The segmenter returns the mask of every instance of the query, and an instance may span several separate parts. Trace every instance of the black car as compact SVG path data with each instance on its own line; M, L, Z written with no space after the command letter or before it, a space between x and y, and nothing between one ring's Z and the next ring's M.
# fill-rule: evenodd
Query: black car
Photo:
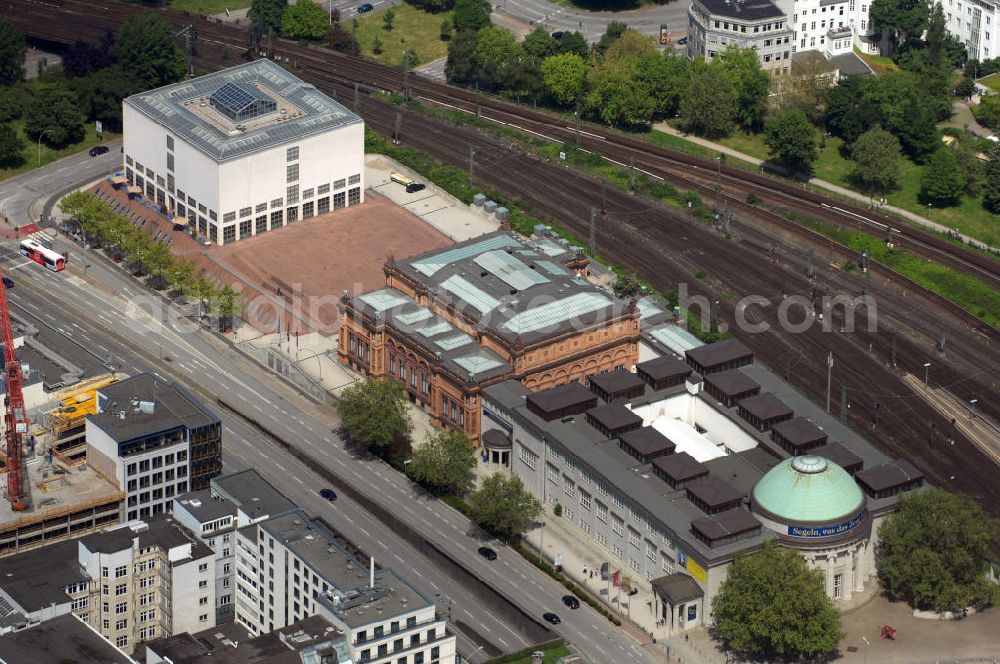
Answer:
M96 146L91 148L89 152L89 156L93 157L105 154L109 152L109 148L105 146Z
M365 3L358 6L356 10L358 14L362 14L367 13L373 11L374 7L371 3Z
M556 31L551 33L551 38L555 40L559 40L560 39L564 36L564 32L562 31Z
M545 612L542 617L545 621L553 625L561 624L561 620L558 615L552 612Z
M329 501L333 501L337 499L337 495L334 490L329 488L325 488L320 490L319 494L325 499Z
M14 288L14 281L7 276L3 276L2 279L3 286L7 289Z
M484 558L491 561L496 560L497 554L494 550L488 547L484 546L483 547L479 547L478 552Z
M562 601L564 605L571 609L578 609L580 606L580 602L578 598L573 595L567 595L562 597Z
M424 190L426 187L424 183L414 182L407 185L405 189L406 193L415 193Z
M677 40L678 45L686 45L688 41L688 40L687 36L684 36Z

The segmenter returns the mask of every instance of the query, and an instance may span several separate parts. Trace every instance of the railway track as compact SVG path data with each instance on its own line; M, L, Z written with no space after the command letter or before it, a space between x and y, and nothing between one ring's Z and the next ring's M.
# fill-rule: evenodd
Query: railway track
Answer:
M917 256L935 261L976 277L1000 289L1000 263L976 250L915 227L901 224L898 220L863 207L839 201L804 189L789 181L759 173L752 173L707 159L663 148L607 128L588 124L579 141L581 148L598 152L622 165L634 162L636 167L648 172L655 169L660 178L686 188L693 188L695 177L712 178L733 196L745 199L751 192L764 203L796 211L843 229L860 230L891 238L895 245ZM574 130L563 118L416 76L410 76L406 82L412 94L431 102L482 114L505 124L513 124L558 142L573 142L576 138ZM402 92L404 85L404 73L388 66L341 54L318 50L278 39L268 50L307 70L328 71L332 65L346 82L358 82L387 91ZM46 28L49 38L67 43L88 35L96 39L103 35L109 20L117 24L142 8L107 1L94 3L83 0L15 0L15 4L50 13L54 10L73 17L73 29ZM249 47L248 31L173 12L161 12L176 28L194 22L201 42L229 45L238 52Z
M767 323L772 329L756 334L738 334L763 361L818 403L825 398L827 352L836 355L835 386L845 386L849 405L843 419L871 438L890 455L908 457L937 484L957 486L978 498L987 509L1000 513L1000 486L995 481L995 466L960 433L953 446L927 445L928 430L946 431L950 423L927 405L905 380L906 373L922 373L922 363L933 360L932 383L954 394L959 402L996 393L1000 362L994 340L954 307L933 299L927 292L876 266L867 277L835 268L832 263L856 258L848 249L784 220L768 219L770 213L731 195L730 204L742 203L729 240L682 212L610 187L603 202L600 182L519 151L495 135L410 112L368 96L362 96L360 112L370 126L385 135L392 132L396 113L404 114L402 141L448 164L466 166L469 144L477 146L477 172L483 186L522 200L533 215L560 224L581 238L589 234L589 208L607 207L597 229L597 248L610 260L634 271L665 292L685 282L694 295L719 299L722 320L735 320L737 300L747 294L763 295L769 305L751 309L750 322ZM801 296L811 302L822 292L857 294L865 291L878 301L879 314L876 329L839 332L844 316L834 317L832 331L824 332L815 325L799 334L780 327L777 310L788 296ZM303 78L343 100L353 93L355 81L360 75L353 60L331 54L323 65L312 52L307 59L293 60ZM197 23L200 33L198 64L211 69L231 66L247 44L206 31ZM46 35L103 33L109 19L101 18L100 5L87 4L87 12L77 10L81 22L71 31L51 19L52 8L37 10L49 18ZM393 77L373 78L362 89L392 89ZM948 336L948 354L939 356L932 348L940 333ZM979 409L1000 421L995 400L982 399ZM807 277L808 249L815 258L815 278ZM704 177L696 184L709 187ZM643 167L658 167L652 160Z

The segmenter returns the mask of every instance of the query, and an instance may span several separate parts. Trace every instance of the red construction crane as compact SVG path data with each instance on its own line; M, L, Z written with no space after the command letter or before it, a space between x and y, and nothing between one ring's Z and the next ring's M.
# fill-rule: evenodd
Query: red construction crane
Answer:
M22 387L23 379L20 362L16 359L6 288L0 279L0 324L2 335L6 385L6 417L5 421L7 478L6 487L6 495L14 511L21 511L27 509L27 504L24 484L25 472L22 448L22 437L27 431L28 422L26 417Z

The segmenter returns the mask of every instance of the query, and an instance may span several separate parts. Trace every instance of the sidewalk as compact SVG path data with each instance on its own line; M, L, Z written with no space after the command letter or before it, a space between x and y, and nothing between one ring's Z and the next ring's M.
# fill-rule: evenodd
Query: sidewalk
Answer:
M777 172L782 169L770 163L765 166L764 160L751 156L728 147L681 131L664 123L657 123L652 127L656 130L678 137L695 144L749 163ZM954 235L955 230L929 220L910 211L891 205L883 205L879 210L891 212L915 224L936 232ZM862 194L824 180L810 177L808 183L820 188L866 205L870 205L870 198ZM958 237L964 242L989 251L1000 252L1000 248L993 247L979 240L959 233Z

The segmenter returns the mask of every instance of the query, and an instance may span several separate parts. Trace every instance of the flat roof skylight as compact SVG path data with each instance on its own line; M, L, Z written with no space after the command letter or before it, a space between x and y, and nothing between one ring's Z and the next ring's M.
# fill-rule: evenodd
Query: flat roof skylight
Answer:
M611 305L611 300L602 294L591 292L584 292L575 294L560 300L539 306L517 314L500 326L516 334L524 334L556 326L577 316L581 316L601 310Z
M413 268L426 276L432 276L438 271L449 264L466 259L491 250L509 247L521 247L520 242L508 235L497 235L475 243L422 257L409 263Z
M511 288L519 290L526 290L532 286L549 282L549 279L539 274L513 256L502 250L493 250L475 257L474 262L485 270L507 283Z
M371 307L380 313L411 301L413 301L398 290L387 288L357 296L359 300Z
M499 305L499 301L477 287L461 276L453 275L441 283L441 287L476 309L482 314L495 308Z

